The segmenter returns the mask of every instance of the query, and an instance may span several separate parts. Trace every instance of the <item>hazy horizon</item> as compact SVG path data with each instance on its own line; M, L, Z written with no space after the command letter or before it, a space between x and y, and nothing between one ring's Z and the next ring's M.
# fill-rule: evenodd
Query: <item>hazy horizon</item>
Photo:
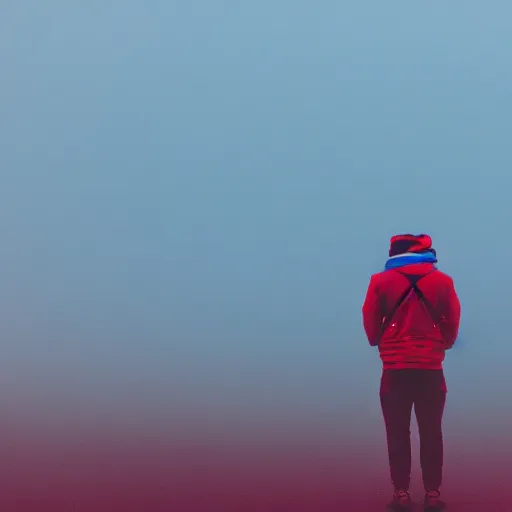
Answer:
M292 2L258 3L94 1L70 5L54 0L46 2L6 2L0 9L0 58L3 64L0 106L0 196L2 348L0 375L2 402L19 424L41 432L97 430L184 432L218 432L256 439L263 432L278 439L303 435L314 444L326 440L379 447L378 462L385 468L384 432L378 399L380 359L364 338L361 307L370 275L384 266L391 234L424 231L432 236L441 269L453 276L462 305L461 337L444 365L449 388L445 426L449 456L462 457L463 446L489 438L508 439L512 421L508 400L512 351L508 337L510 275L502 268L511 249L509 192L512 185L510 140L511 38L509 5L500 12L482 4ZM504 446L489 442L487 454L502 453Z

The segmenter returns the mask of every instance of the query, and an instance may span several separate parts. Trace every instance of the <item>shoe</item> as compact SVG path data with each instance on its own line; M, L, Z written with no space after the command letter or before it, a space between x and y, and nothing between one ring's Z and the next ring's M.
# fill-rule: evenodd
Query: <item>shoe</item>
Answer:
M431 490L426 492L424 503L424 510L430 512L437 512L442 510L445 508L445 504L440 498L440 494L439 490Z
M408 491L404 490L397 490L393 495L392 501L388 506L391 510L399 512L404 511L409 511L412 507L412 503L410 495Z

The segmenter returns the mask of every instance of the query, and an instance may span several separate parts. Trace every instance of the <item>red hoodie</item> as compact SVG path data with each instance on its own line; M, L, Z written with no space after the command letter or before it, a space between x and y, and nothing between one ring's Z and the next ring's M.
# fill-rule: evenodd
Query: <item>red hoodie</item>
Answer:
M375 274L371 278L366 297L362 310L364 327L371 346L378 346L384 369L441 369L446 350L452 347L457 337L460 318L460 303L455 290L452 278L437 269L429 262L409 265ZM406 290L411 288L411 282L403 274L414 276L424 276L417 283L417 287L431 306L431 310L413 289L393 315L394 308Z

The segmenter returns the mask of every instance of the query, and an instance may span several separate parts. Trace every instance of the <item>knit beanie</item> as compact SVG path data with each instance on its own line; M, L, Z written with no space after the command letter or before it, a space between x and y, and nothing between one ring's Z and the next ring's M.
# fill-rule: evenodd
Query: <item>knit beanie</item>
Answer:
M436 257L436 252L432 247L432 241L431 237L425 234L416 235L408 234L394 235L390 241L389 257L391 257L407 253L415 253L420 254L427 253L431 253Z

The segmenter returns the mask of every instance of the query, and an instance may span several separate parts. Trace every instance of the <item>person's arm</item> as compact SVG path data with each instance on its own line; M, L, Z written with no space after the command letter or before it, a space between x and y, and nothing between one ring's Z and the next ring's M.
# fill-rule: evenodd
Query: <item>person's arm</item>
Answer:
M362 308L363 324L370 346L377 346L380 340L380 331L382 326L383 316L384 316L381 309L381 303L376 283L375 276L372 276L368 288L365 300Z
M441 330L445 344L445 349L447 350L453 347L458 335L461 311L461 305L454 286L453 280L450 279L450 283L446 290L446 294L444 298L443 311L441 323Z

